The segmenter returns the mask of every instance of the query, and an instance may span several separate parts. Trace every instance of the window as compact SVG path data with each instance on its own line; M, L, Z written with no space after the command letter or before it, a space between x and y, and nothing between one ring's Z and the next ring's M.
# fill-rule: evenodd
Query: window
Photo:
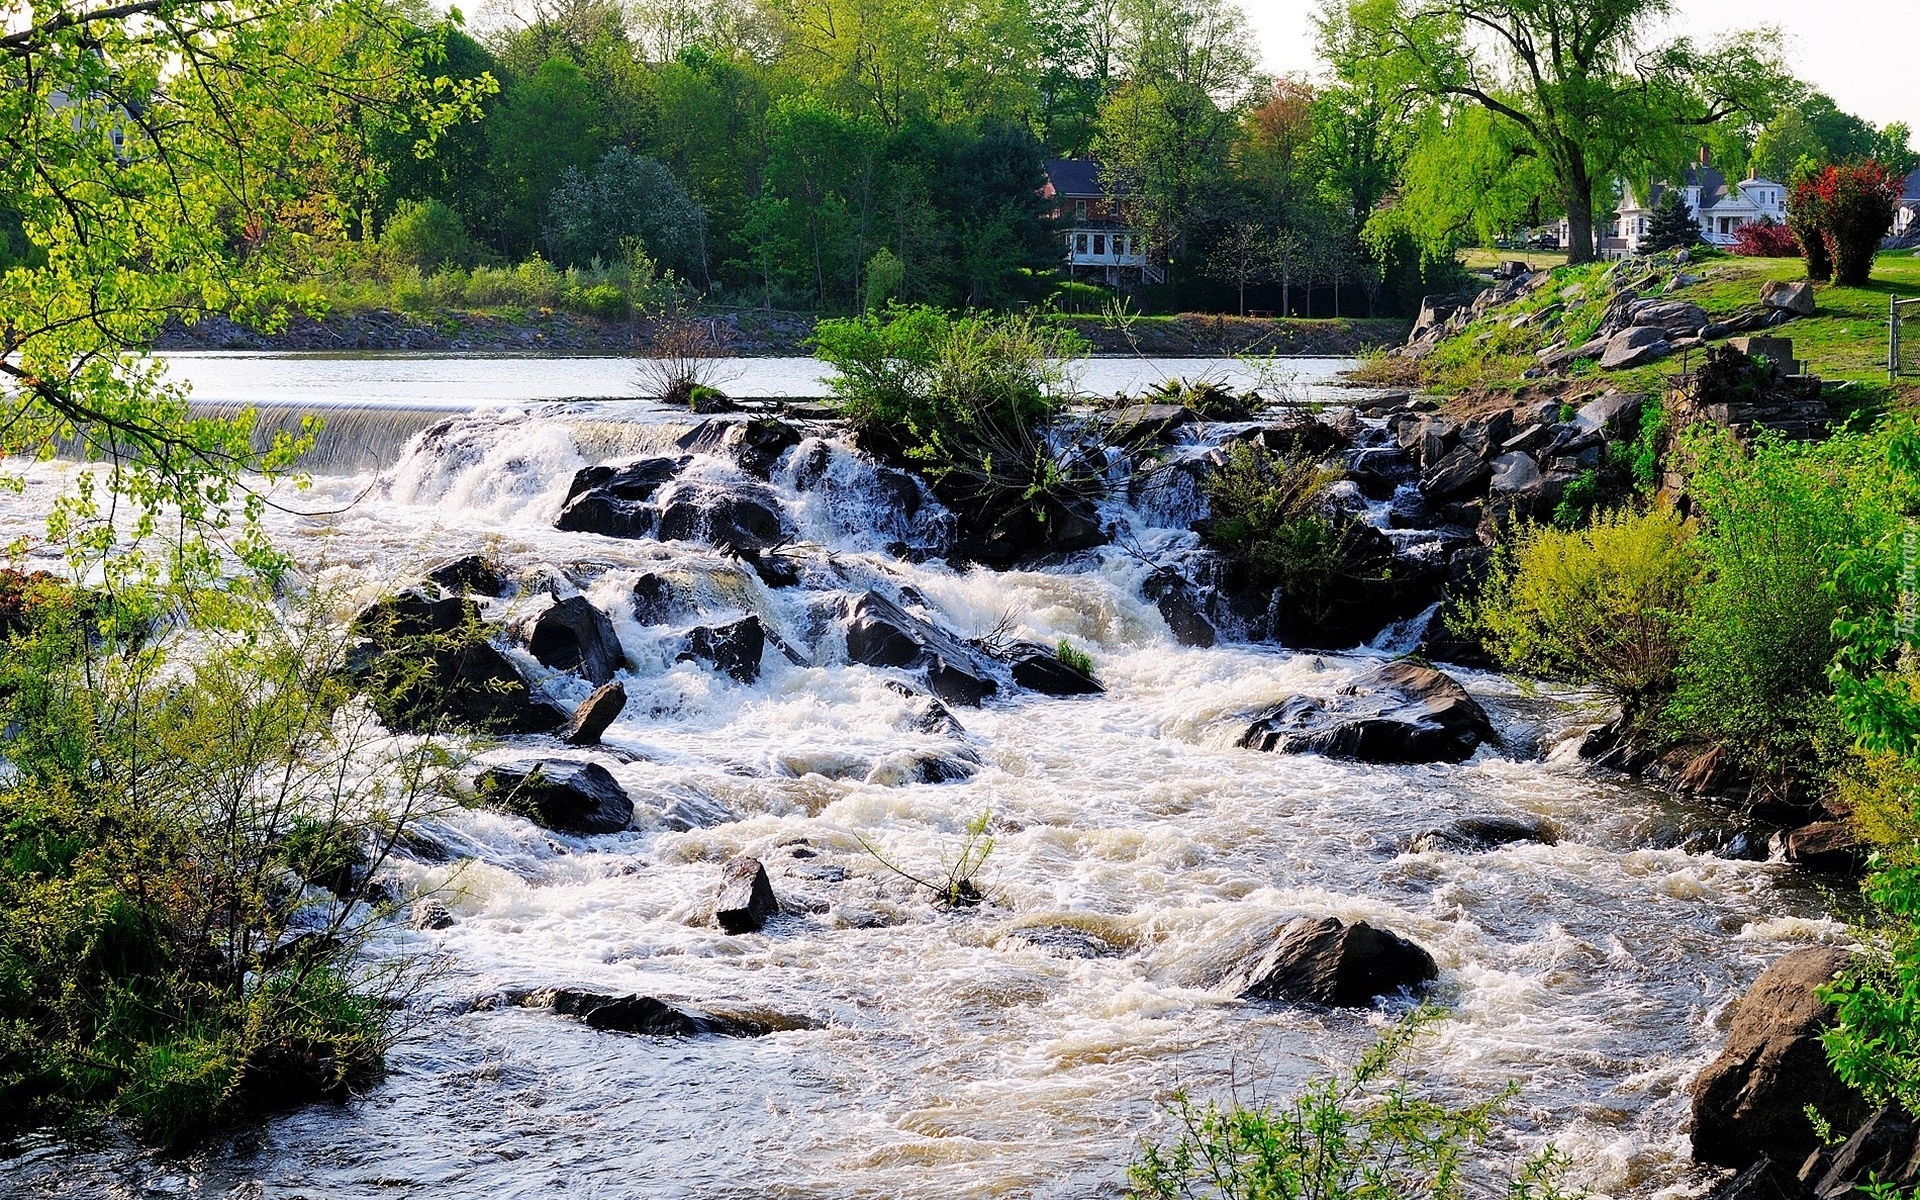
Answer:
M1078 219L1084 220L1087 215L1087 202L1085 199L1075 200L1075 214Z
M1096 256L1104 256L1106 253L1106 239L1105 235L1099 234L1095 234L1093 238L1093 254Z
M1088 247L1088 237L1084 234L1075 235L1075 252L1079 254L1086 254Z

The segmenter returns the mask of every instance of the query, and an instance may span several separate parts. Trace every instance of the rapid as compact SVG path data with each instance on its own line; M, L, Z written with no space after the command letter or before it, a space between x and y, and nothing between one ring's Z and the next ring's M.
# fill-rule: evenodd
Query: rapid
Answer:
M1378 766L1236 748L1251 713L1300 692L1322 694L1405 646L1392 636L1339 655L1238 641L1183 647L1141 587L1155 563L1194 545L1198 496L1122 479L1101 514L1122 536L1042 570L955 570L941 558L952 520L929 496L912 515L828 426L811 426L770 475L804 552L801 586L776 589L711 547L556 531L553 523L578 468L671 448L694 420L642 404L548 399L580 381L517 364L482 397L389 395L370 407L346 380L281 403L326 403L337 416L304 491L281 491L266 523L314 586L366 604L451 556L482 551L511 568L521 587L486 613L507 620L579 592L614 618L628 705L596 749L509 737L479 758L587 757L609 769L637 806L630 832L571 838L494 811L458 811L430 823L456 862L394 861L401 889L441 897L456 923L431 932L396 921L370 949L432 964L384 1081L354 1103L294 1110L235 1143L190 1161L50 1142L0 1165L0 1190L27 1196L1031 1198L1119 1196L1138 1138L1169 1135L1168 1097L1282 1097L1307 1076L1347 1062L1412 1002L1332 1014L1237 999L1245 973L1289 919L1306 915L1369 921L1419 942L1439 961L1441 1020L1406 1065L1421 1087L1469 1102L1518 1082L1512 1129L1495 1150L1516 1160L1549 1141L1572 1157L1571 1181L1611 1196L1693 1195L1705 1184L1688 1156L1686 1081L1719 1047L1725 1006L1790 945L1845 938L1828 900L1777 863L1716 856L1727 815L1588 767L1574 751L1592 699L1450 667L1495 717L1505 741L1458 765ZM895 670L848 664L812 614L821 594L869 589L897 598L955 633L1069 642L1091 655L1106 695L1061 699L1013 689L956 715L965 733L922 732ZM485 998L563 984L797 1019L768 1037L670 1039L612 1033ZM990 814L996 844L979 878L990 903L950 912L886 869L861 840L915 873L938 874L979 815ZM746 685L678 653L686 627L754 613L793 656L769 644L759 680ZM760 933L730 936L709 921L722 861L746 853L764 861L784 911ZM1416 838L1462 817L1541 818L1559 839L1469 852ZM73 466L40 463L0 505L4 537L26 534ZM635 581L648 572L673 580L695 611L646 625L631 604ZM916 763L958 753L979 763L954 782L917 783ZM578 703L592 686L524 660L557 699ZM722 484L740 469L712 454L689 469ZM212 403L249 400L243 369L228 391L208 386ZM1320 388L1341 363L1312 363L1300 383ZM1200 453L1223 432L1213 427L1176 452ZM242 363L274 388L272 359Z

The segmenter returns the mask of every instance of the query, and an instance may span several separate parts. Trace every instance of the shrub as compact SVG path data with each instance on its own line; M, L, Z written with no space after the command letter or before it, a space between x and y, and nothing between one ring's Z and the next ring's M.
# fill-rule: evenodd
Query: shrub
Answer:
M1791 194L1789 221L1808 258L1809 278L1826 279L1829 269L1834 283L1860 288L1869 282L1873 257L1892 222L1904 177L1872 160L1861 163L1830 166L1796 181ZM1811 249L1817 239L1820 254Z
M717 387L731 346L731 329L718 321L682 318L662 322L652 331L648 346L638 361L637 380L643 394L672 405L685 405L694 410L726 400Z
M1278 455L1243 442L1228 447L1224 464L1205 481L1210 514L1200 527L1203 540L1243 566L1253 584L1276 591L1275 604L1283 626L1317 641L1351 632L1342 616L1357 606L1365 608L1390 579L1392 552L1377 532L1331 507L1327 489L1343 476L1306 455Z
M1807 279L1815 281L1830 281L1833 275L1833 262L1823 231L1827 220L1824 201L1812 175L1805 174L1797 170L1790 186L1787 210L1787 224L1805 263Z
M1784 789L1815 774L1819 752L1840 738L1826 673L1836 648L1831 627L1849 599L1834 583L1834 573L1850 548L1871 542L1897 521L1869 439L1841 436L1823 444L1794 444L1765 434L1749 448L1718 431L1691 437L1684 443L1698 532L1693 543L1705 569L1681 628L1683 648L1669 716L1683 732L1724 745L1763 782Z
M569 288L564 297L568 308L582 314L606 320L624 319L630 311L629 297L622 289L611 283L601 283L582 288Z
M705 264L706 217L698 202L663 163L616 145L588 172L572 167L563 172L550 197L547 245L557 261L577 264L620 257L625 243L640 241L680 270L697 273Z
M1790 258L1799 254L1798 244L1790 228L1786 225L1773 221L1771 217L1762 216L1761 220L1743 225L1736 232L1732 252L1737 255L1753 257Z
M446 265L463 265L471 259L474 248L467 236L459 214L440 200L430 199L423 201L400 201L379 240L380 255L394 266L409 266L429 275Z
M1112 298L1112 293L1107 289L1096 285L1073 280L1065 280L1056 285L1049 299L1050 305L1059 312L1073 314L1098 314L1105 310Z
M1129 1197L1140 1200L1453 1200L1462 1194L1473 1151L1487 1141L1495 1118L1512 1100L1513 1088L1459 1110L1420 1096L1388 1075L1421 1028L1436 1016L1425 1009L1399 1024L1363 1055L1350 1074L1312 1078L1290 1102L1276 1106L1197 1106L1183 1091L1175 1094L1171 1111L1181 1130L1171 1144L1143 1144L1129 1170ZM1563 1195L1559 1181L1564 1158L1549 1149L1527 1161L1505 1186L1509 1200L1546 1200Z
M384 998L405 983L405 971L357 964L357 950L379 902L377 873L389 849L443 786L444 756L426 741L399 748L346 690L345 643L311 612L289 624L267 595L235 581L211 594L144 589L123 578L111 599L45 605L6 635L0 666L0 717L10 726L9 773L0 786L0 1109L8 1126L119 1117L144 1139L177 1147L253 1109L345 1094L375 1077L390 1034Z
M1092 675L1095 664L1090 656L1072 645L1064 636L1057 642L1056 657L1063 665L1087 675Z
M1515 542L1498 556L1480 597L1467 616L1503 666L1598 685L1632 706L1669 689L1680 652L1679 625L1700 566L1688 523L1670 509L1659 508L1640 513L1621 510L1599 517L1587 530L1569 531L1539 526L1522 527Z

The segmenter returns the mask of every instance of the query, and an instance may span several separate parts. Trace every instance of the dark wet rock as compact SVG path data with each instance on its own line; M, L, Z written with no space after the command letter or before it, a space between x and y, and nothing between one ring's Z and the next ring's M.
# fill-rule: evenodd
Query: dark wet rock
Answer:
M1809 824L1789 831L1783 836L1786 860L1810 871L1842 875L1858 874L1865 868L1869 850L1848 823L1841 821L1823 821Z
M661 813L661 825L668 829L683 832L699 828L709 828L731 823L739 819L735 814L717 801L703 794L677 796Z
M737 558L748 565L767 587L779 589L796 586L800 581L800 568L792 556L772 551L765 551L752 547L739 547L734 551Z
M799 429L785 421L775 418L761 417L747 420L712 420L702 422L678 440L679 448L695 453L720 455L730 458L743 469L763 479L767 478L785 451L799 444L803 437Z
M763 550L784 542L787 536L777 501L769 489L755 487L677 489L661 510L657 527L660 540L696 541L743 550Z
M966 736L966 729L939 698L919 695L904 685L895 683L888 686L916 700L916 710L909 719L912 728L919 732L958 739Z
M1394 662L1373 670L1328 700L1298 695L1258 716L1238 743L1244 747L1279 753L1309 753L1381 763L1458 761L1470 756L1480 743L1498 741L1487 714L1456 680L1438 671L1407 662Z
M1012 679L1019 686L1053 696L1069 696L1101 694L1106 690L1093 676L1061 660L1053 650L1035 643L1019 642L1009 648L1006 657L1011 666Z
M576 595L557 602L535 616L523 627L529 651L537 661L553 669L577 674L599 686L610 682L624 658L611 620L583 596Z
M1068 554L1103 546L1111 540L1091 503L1042 501L1037 508L1026 504L986 519L984 526L971 529L955 543L954 553L961 559L995 567L1006 567L1057 554ZM961 520L968 521L968 513L960 511Z
M683 456L649 458L619 467L603 465L586 467L577 472L555 527L563 531L586 532L621 538L642 538L654 535L660 517L651 502L659 490L671 481L692 460Z
M464 597L436 599L416 589L381 600L355 616L349 630L362 640L352 653L348 673L389 727L401 732L427 732L449 725L505 734L548 732L564 724L569 714L535 695L509 658L487 640L497 629L480 622L477 604Z
M1153 602L1179 643L1186 646L1211 647L1217 643L1217 632L1207 616L1205 603L1198 588L1176 571L1160 570L1149 576L1142 586L1143 594Z
M416 931L437 930L453 926L455 920L443 902L434 898L425 898L416 902L411 909L409 919L409 927Z
M1084 959L1116 957L1122 949L1106 939L1079 927L1066 924L1034 924L1021 926L1006 933L1001 941L1026 946L1060 958Z
M1476 488L1489 478L1490 468L1477 452L1470 447L1462 445L1455 448L1431 467L1422 479L1422 488L1431 499L1444 499Z
M758 1037L774 1032L778 1025L765 1020L713 1012L693 1006L635 994L616 996L569 988L559 988L530 993L523 1002L526 1007L549 1009L558 1014L572 1017L597 1030L658 1036L687 1037L705 1035L736 1037Z
M1834 1014L1814 993L1849 965L1849 954L1827 946L1790 951L1772 964L1735 1005L1725 1047L1691 1084L1694 1158L1699 1162L1743 1168L1765 1155L1793 1162L1813 1151L1819 1143L1804 1110L1811 1104L1836 1126L1848 1127L1866 1114L1864 1102L1840 1081L1829 1066L1821 1035Z
M869 591L845 601L844 620L848 661L873 666L924 669L929 686L936 696L948 702L976 706L998 688L973 655L957 638L908 613L877 593Z
M739 620L716 627L697 627L689 631L685 649L677 656L677 661L702 661L743 683L753 683L759 676L766 640L765 629L757 615L749 615Z
M1841 1145L1816 1149L1802 1166L1797 1179L1815 1200L1843 1200L1864 1195L1865 1186L1877 1183L1904 1190L1920 1181L1920 1124L1896 1108L1883 1106L1867 1117Z
M971 778L980 765L976 757L969 752L964 754L926 755L915 761L913 777L919 783L933 785L963 781Z
M425 578L448 593L481 595L489 597L500 597L510 589L510 580L504 568L490 557L480 554L470 554L441 563L428 571Z
M1441 828L1423 832L1410 839L1409 848L1415 851L1447 850L1458 852L1479 852L1515 843L1530 842L1553 845L1558 839L1551 826L1537 818L1492 816L1463 818Z
M763 865L757 858L741 856L728 861L722 868L722 888L715 907L714 921L729 934L740 934L757 931L772 917L779 913L779 905Z
M1109 419L1113 436L1120 441L1143 441L1157 438L1171 440L1175 428L1199 419L1190 409L1178 404L1134 404L1115 411Z
M633 614L639 624L649 626L669 624L685 609L673 586L666 578L650 571L639 576L632 589Z
M1491 494L1524 496L1536 493L1544 487L1544 477L1535 459L1524 453L1502 453L1491 460L1489 490Z
M627 701L627 695L623 684L616 680L601 686L576 708L563 738L570 745L589 746L598 744L605 731L621 713Z
M1708 1194L1708 1200L1811 1200L1811 1193L1790 1170L1763 1157L1751 1166L1723 1182Z
M520 815L557 832L586 835L611 833L626 829L632 820L633 806L629 796L607 770L596 763L566 759L545 759L493 766L482 773L478 782L480 794L490 805Z
M1337 1007L1365 1007L1377 997L1404 989L1418 990L1438 976L1437 966L1430 954L1415 943L1362 922L1349 925L1336 918L1301 918L1289 923L1253 973L1245 997Z
M1671 782L1675 790L1685 795L1702 796L1718 796L1730 794L1742 780L1743 772L1733 754L1725 746L1714 746L1702 751L1682 748L1672 764L1662 763L1672 769Z
M1460 445L1471 450L1483 459L1492 457L1507 438L1512 435L1512 410L1502 409L1489 414L1472 418L1463 423L1459 435Z

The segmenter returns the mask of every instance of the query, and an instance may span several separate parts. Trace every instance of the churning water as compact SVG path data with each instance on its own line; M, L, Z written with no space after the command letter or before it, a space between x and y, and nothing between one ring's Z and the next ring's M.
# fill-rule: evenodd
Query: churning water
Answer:
M636 800L635 832L585 839L552 834L500 813L460 812L434 831L469 858L458 866L398 863L401 883L442 896L458 923L437 933L395 927L374 949L439 961L387 1078L362 1100L282 1115L242 1143L189 1162L47 1145L0 1167L0 1189L27 1195L342 1197L1116 1197L1138 1138L1166 1134L1165 1102L1177 1087L1204 1097L1283 1093L1328 1062L1345 1062L1405 1005L1336 1015L1238 1000L1236 979L1292 916L1368 919L1421 942L1439 960L1445 1018L1407 1066L1425 1087L1474 1100L1518 1080L1511 1158L1551 1140L1573 1156L1575 1181L1620 1197L1697 1192L1688 1159L1686 1081L1718 1047L1722 1008L1787 945L1845 932L1782 867L1686 849L1717 817L1584 767L1559 736L1584 720L1576 699L1527 693L1497 676L1459 673L1503 725L1508 745L1455 766L1381 767L1236 749L1250 712L1298 692L1329 693L1370 659L1245 644L1182 648L1140 589L1154 559L1191 544L1192 497L1108 509L1129 531L1122 544L1035 572L959 571L892 546L936 549L945 532L937 508L910 520L882 504L869 466L828 437L829 485L798 489L790 460L773 487L814 553L802 588L775 590L712 549L554 531L569 480L581 465L665 445L685 427L524 401L440 416L285 499L270 524L314 582L366 602L450 555L481 549L612 612L627 659L628 706L597 751L503 744L487 759L570 754L605 764ZM982 767L959 783L913 783L917 760L957 749L951 737L919 731L888 670L848 665L808 630L808 602L827 588L907 596L961 635L1003 627L1049 645L1063 637L1091 653L1108 694L1071 700L1018 692L957 713ZM810 1026L752 1039L666 1039L601 1032L547 1013L472 1003L508 990L561 984L802 1017ZM998 843L982 877L993 903L959 914L938 909L881 867L858 838L910 869L934 873L978 814L991 812ZM753 611L806 662L769 650L760 680L748 686L674 655L681 628ZM731 937L708 922L722 860L740 853L763 858L786 911L760 933ZM1560 840L1472 853L1403 849L1412 836L1464 816L1544 818ZM663 574L700 598L701 613L667 626L642 626L627 600L641 572ZM41 466L3 523L24 529L72 468ZM506 618L549 602L531 586L488 612ZM278 363L254 363L262 396L281 386ZM578 701L588 685L558 675L554 694ZM697 468L722 481L738 469L717 458ZM351 365L357 379L385 370L385 358Z

